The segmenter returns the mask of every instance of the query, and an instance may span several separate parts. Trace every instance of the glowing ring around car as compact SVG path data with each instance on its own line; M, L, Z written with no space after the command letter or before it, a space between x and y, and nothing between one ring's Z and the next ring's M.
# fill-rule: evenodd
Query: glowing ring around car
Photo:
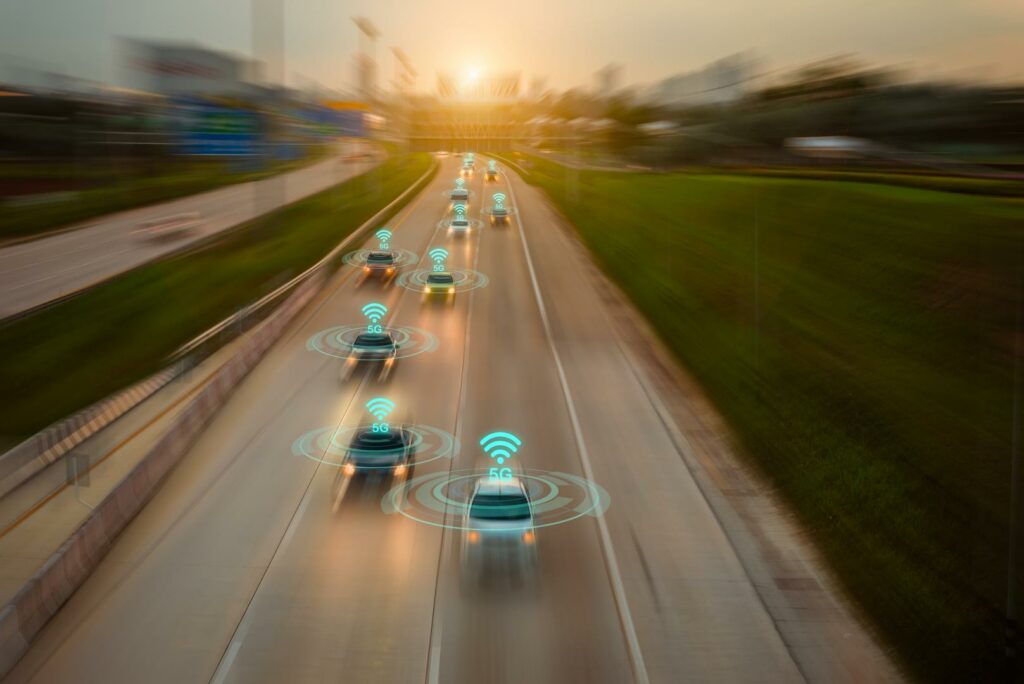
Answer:
M396 485L382 498L382 509L389 514L398 513L419 523L455 530L472 530L477 528L463 524L474 483L489 474L479 468L422 475ZM524 482L530 494L534 517L532 527L536 529L565 524L587 516L595 517L603 515L611 502L607 491L595 483L576 475L559 472L529 469L513 474Z
M354 343L358 335L367 332L366 324L333 327L317 332L308 339L306 345L307 349L336 358L347 359L354 348ZM398 346L396 358L401 359L436 350L439 345L437 338L432 334L419 328L408 326L400 327L383 327L381 331L391 333ZM386 359L366 359L367 362L378 361L382 362Z
M468 269L448 269L453 276L456 293L468 291L486 286L489 282L489 277L477 271ZM427 269L419 269L402 273L396 281L399 286L418 292L423 292L423 288L428 284L427 279L434 271Z
M329 466L338 467L343 465L348 446L357 431L371 428L370 424L357 426L323 427L310 431L296 439L292 445L292 453ZM410 463L414 466L421 465L443 458L452 458L457 451L457 439L449 433L434 427L426 425L415 424L403 426L411 433L414 452ZM380 466L381 470L390 470L394 465ZM362 466L362 470L373 470L374 466ZM386 454L390 451L382 450L374 453ZM396 454L402 450L395 449Z
M347 265L357 268L361 268L366 266L368 257L371 252L382 250L366 248L347 253L343 257L343 262ZM397 268L401 268L418 263L419 257L416 253L409 250L389 248L387 251L391 251L397 254L393 265Z
M438 222L436 226L437 230L446 230L452 228L452 224L453 218L445 218ZM484 223L478 219L466 219L469 224L467 231L480 229Z

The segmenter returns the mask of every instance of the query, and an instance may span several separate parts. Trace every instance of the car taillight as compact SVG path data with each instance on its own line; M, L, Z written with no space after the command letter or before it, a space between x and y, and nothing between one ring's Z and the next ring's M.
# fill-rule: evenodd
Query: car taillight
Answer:
M523 542L527 544L533 544L535 540L534 532L530 531L525 531L522 536Z

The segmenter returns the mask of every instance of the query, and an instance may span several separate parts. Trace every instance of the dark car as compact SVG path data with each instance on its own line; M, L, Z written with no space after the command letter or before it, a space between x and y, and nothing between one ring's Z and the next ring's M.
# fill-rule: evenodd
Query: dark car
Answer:
M383 250L374 250L368 256L363 269L365 276L377 275L387 280L393 278L397 271L395 252Z
M364 332L359 334L354 341L341 373L342 380L347 379L360 363L377 363L380 367L378 377L382 380L386 379L392 371L397 358L398 345L392 333L386 330L378 333L372 332Z
M443 271L438 272L433 272L428 275L423 290L424 297L428 297L432 295L445 295L449 297L454 297L456 289L454 277L451 272Z
M381 429L377 426L362 428L353 436L342 463L342 470L345 475L363 474L402 477L406 476L412 468L412 461L415 451L413 444L413 435L406 426L394 426Z
M509 213L507 208L503 206L494 206L490 213L490 221L492 224L505 223L509 223Z

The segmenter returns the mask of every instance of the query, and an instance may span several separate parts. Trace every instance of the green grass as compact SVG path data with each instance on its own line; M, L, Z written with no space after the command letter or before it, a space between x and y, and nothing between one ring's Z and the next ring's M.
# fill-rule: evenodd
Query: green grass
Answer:
M1017 278L1024 270L1024 202L872 184L721 175L573 172L535 156L527 180L543 188L574 224L604 270L625 290L686 367L694 373L743 442L750 457L791 504L845 585L916 676L935 681L991 681L1000 677L1006 592L1010 463L1015 343L1024 341L1014 314L1021 297Z
M204 250L142 266L77 297L0 328L0 435L11 444L163 367L169 354L193 337L310 266L414 182L431 166L429 155L419 154L393 158L374 170L252 222Z
M75 192L69 199L38 204L15 204L9 201L0 200L0 241L23 238L53 230L94 217L204 192L228 185L256 180L272 175L290 171L323 158L325 150L318 148L303 159L273 164L265 170L250 172L231 172L224 163L194 163L183 166L175 164L169 171L155 176L118 178L101 169L84 169L80 175L100 185ZM18 168L7 165L0 168L0 178L47 178L59 175L60 169L53 165L37 168Z

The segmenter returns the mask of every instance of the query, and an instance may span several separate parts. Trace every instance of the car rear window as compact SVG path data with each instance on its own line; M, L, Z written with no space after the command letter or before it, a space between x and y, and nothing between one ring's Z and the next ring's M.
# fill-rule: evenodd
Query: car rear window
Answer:
M522 494L479 494L473 499L469 517L484 520L519 520L530 519L530 510L528 501Z
M368 261L383 262L393 262L393 257L390 253L382 252L374 252L367 257Z
M445 284L450 284L454 282L453 276L449 274L430 274L427 279L428 283Z
M393 341L390 335L370 333L359 334L354 343L356 346L375 347L383 347L393 345Z
M385 450L389 451L403 448L402 433L400 429L394 428L386 432L374 432L371 430L365 430L359 433L350 445L353 449L369 451L380 451Z

